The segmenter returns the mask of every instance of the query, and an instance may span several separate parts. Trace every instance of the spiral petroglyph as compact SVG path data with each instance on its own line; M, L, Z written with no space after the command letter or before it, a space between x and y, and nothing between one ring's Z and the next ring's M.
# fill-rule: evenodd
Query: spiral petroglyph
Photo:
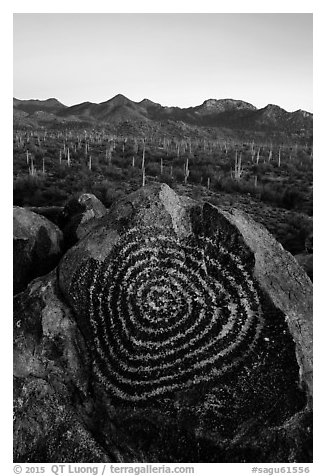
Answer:
M165 184L153 184L120 198L103 216L95 220L88 232L66 252L53 272L32 282L26 291L16 295L14 301L15 453L17 461L121 461L213 462L280 461L308 461L311 447L312 357L312 283L298 264L263 227L235 208L227 211L220 207L178 195Z
M74 305L88 322L95 372L112 396L135 403L207 382L215 382L223 375L236 369L254 349L260 334L263 324L259 293L247 263L239 254L227 248L227 243L220 241L217 235L193 235L186 240L179 240L172 229L156 225L139 225L126 230L105 260L87 259L80 265L71 283L70 292ZM86 302L81 305L79 299L82 288L87 290Z

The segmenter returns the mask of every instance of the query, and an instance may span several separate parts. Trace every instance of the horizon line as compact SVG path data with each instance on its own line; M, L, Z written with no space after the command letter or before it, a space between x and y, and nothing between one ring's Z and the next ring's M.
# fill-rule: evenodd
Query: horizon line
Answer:
M241 99L235 99L230 97L224 98L209 98L205 99L202 103L192 106L183 107L174 105L170 106L163 105L146 97L139 101L135 101L121 93L118 93L110 98L99 102L84 101L69 105L63 103L57 98L53 96L45 99L34 98L24 99L20 99L14 95L12 98L21 101L45 101L53 99L59 102L66 107L70 107L77 106L83 104L88 103L96 105L102 104L111 100L118 96L121 96L136 104L139 104L144 101L147 100L159 105L165 108L170 108L172 107L182 109L187 109L197 107L204 104L205 102L210 100L219 101L223 101L227 100L244 102L254 107L258 110L263 109L270 105L279 107L288 113L293 113L299 111L306 112L313 115L313 112L300 108L296 109L292 111L289 111L283 107L273 103L269 103L264 106L260 108L256 106L248 101Z

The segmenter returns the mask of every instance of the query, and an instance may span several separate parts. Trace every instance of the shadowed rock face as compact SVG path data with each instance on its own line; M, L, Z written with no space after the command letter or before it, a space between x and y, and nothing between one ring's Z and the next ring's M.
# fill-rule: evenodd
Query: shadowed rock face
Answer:
M101 445L101 450L115 461L138 461L197 461L228 462L309 461L311 457L310 439L311 435L310 407L311 399L311 282L290 254L286 253L267 231L237 211L227 214L208 204L201 205L181 199L165 184L142 189L119 201L75 247L68 251L58 267L58 284L64 300L80 331L79 338L87 350L87 389L81 392L79 400L92 403L86 418L81 418L82 409L76 417ZM81 345L65 341L59 347L74 348L79 356ZM19 362L27 364L26 352L22 349ZM112 457L113 448L120 448Z
M105 215L107 210L100 200L92 194L84 193L77 198L70 199L66 204L60 217L60 223L63 230L65 244L66 250L72 246L89 232L93 225L95 220Z
M98 423L94 417L94 400L91 393L90 378L90 363L84 341L70 310L60 298L55 270L48 275L32 282L25 292L17 295L14 300L14 449L14 461L22 462L103 462L120 460L119 450L110 440L110 454L105 453L100 442L93 437ZM128 450L124 448L124 454L128 455Z
M13 214L13 264L14 286L14 294L23 290L32 279L36 277L47 273L56 266L62 254L62 234L58 227L45 218L24 208L18 207L14 207Z

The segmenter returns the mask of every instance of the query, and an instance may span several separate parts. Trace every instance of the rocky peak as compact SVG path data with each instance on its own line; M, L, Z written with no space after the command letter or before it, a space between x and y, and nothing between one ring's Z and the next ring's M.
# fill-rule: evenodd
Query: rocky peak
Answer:
M204 101L202 105L197 108L211 113L216 112L220 113L221 112L232 111L236 110L245 109L255 110L257 108L251 104L241 100L227 99L209 99Z
M147 107L154 107L152 106L158 107L162 107L161 104L154 102L147 98L145 98L137 104Z
M121 106L131 104L131 103L133 104L135 103L128 98L121 94L119 94L101 104L110 104L116 106Z
M304 110L300 109L292 113L299 116L300 116L304 118L312 118L313 116L313 114Z

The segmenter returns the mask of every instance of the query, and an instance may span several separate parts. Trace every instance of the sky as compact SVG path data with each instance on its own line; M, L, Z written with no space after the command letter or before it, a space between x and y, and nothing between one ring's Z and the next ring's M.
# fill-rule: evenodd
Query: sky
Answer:
M313 36L312 14L303 13L233 14L205 13L185 14L153 14L149 13L97 14L15 13L14 17L13 96L20 99L46 99L53 96L68 106L86 101L99 103L121 93L136 102L148 98L165 106L188 107L198 105L208 98L220 99L225 98L241 99L261 108L270 103L278 105L289 111L301 109L313 112L312 85L312 44Z

